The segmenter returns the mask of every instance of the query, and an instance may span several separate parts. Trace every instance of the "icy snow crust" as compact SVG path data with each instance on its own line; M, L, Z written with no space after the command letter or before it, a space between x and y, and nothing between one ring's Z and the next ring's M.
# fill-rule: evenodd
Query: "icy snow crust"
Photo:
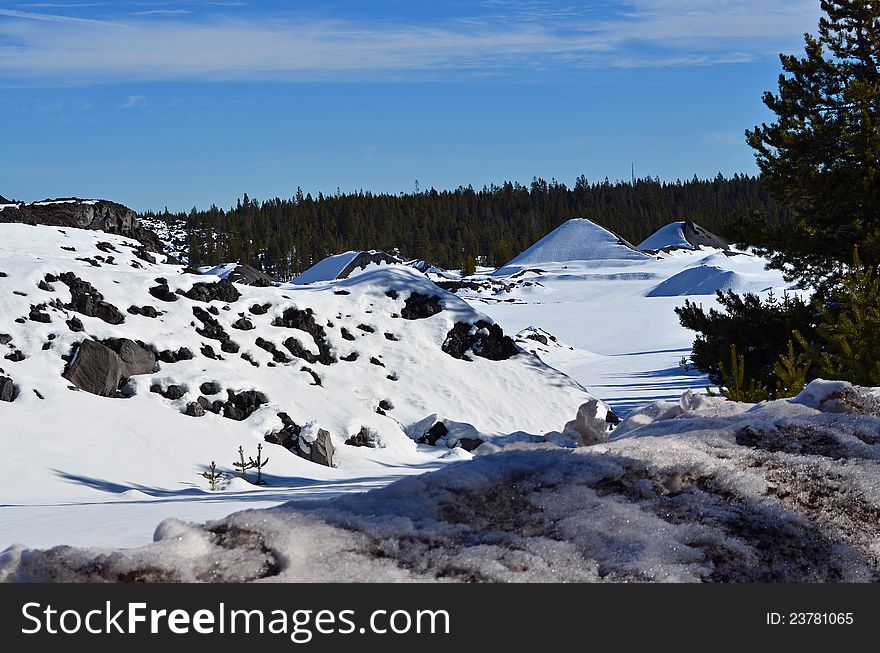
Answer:
M6 472L0 482L0 547L19 541L35 547L66 544L119 546L142 542L165 516L201 520L219 517L241 507L267 507L300 495L323 497L375 487L403 475L417 473L472 455L454 445L463 433L452 426L466 424L468 436L486 440L542 441L545 433L557 431L593 396L577 383L525 351L499 362L476 356L458 360L441 350L447 335L457 322L492 321L461 299L438 288L423 275L404 266L385 266L342 281L314 286L236 287L242 297L234 302L198 302L181 295L170 304L149 293L163 277L173 294L219 278L181 273L183 267L138 259L135 241L101 232L3 223L0 230L0 301L0 332L12 338L0 347L0 375L14 379L18 396L12 403L0 402L0 441L5 452ZM62 374L74 346L86 338L101 340L119 337L142 341L160 351L188 348L195 357L175 363L160 362L156 373L134 376L126 389L132 398L106 398L71 389ZM284 426L278 412L285 412L308 434L326 428L335 444L337 468L322 467L263 439ZM203 417L188 417L183 411L199 397L203 382L217 383L222 391L206 398L226 400L226 391L259 390L269 402L241 423L209 412ZM126 318L119 326L63 308L72 300L69 288L59 280L39 289L45 275L69 272L94 286ZM233 479L213 494L199 474L213 459L231 479L238 446L254 457L259 442L270 459L265 489ZM313 311L336 363L309 363L290 352L282 343L292 337L304 351L320 354L314 337L301 329L272 326L291 307ZM192 310L207 309L241 351L224 353L218 342L195 332L203 326ZM442 311L422 320L399 317L411 293L437 297ZM421 434L411 428L428 418L448 424L450 433L433 447L416 444ZM153 384L182 386L186 395L173 401L150 391ZM258 337L275 345L290 361L271 367L273 355L255 344ZM344 444L364 428L376 448ZM161 313L156 319L126 312L129 307L151 306ZM33 308L38 306L51 320L45 323L28 319ZM76 316L85 332L73 332L65 322ZM201 353L204 345L213 347L216 361ZM232 326L244 317L253 328ZM252 306L266 307L266 314L252 314ZM384 400L392 405L381 414L376 410ZM20 350L23 360L4 359Z
M202 526L171 520L158 526L153 544L125 551L58 548L46 551L13 548L0 555L0 578L18 581L424 581L727 582L863 582L880 580L880 413L824 413L803 403L877 409L877 390L818 384L797 400L748 405L686 395L675 410L659 405L655 416L611 443L571 450L549 445L513 444L500 451L366 493L322 501L292 503L272 510L243 512Z

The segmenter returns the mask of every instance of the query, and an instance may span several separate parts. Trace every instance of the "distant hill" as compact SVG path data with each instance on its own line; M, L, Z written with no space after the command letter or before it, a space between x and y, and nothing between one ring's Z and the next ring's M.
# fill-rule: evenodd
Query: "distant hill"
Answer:
M696 249L700 247L708 247L722 249L728 249L729 241L709 231L692 221L679 221L664 226L638 245L639 250L654 251L676 249Z

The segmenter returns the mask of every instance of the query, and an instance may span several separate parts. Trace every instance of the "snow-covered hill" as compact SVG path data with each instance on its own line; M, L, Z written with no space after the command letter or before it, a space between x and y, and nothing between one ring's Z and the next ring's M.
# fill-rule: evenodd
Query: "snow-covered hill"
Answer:
M592 396L580 385L523 350L486 317L415 270L402 266L382 267L342 281L311 285L245 286L209 276L182 273L182 266L165 264L134 241L99 231L0 223L0 396L0 420L6 472L0 482L5 505L0 510L0 544L121 543L140 541L156 519L170 515L193 519L215 518L243 505L269 505L302 493L313 496L356 490L462 458L483 442L558 440L566 423ZM239 445L252 457L260 443L271 461L264 471L270 483L263 489L232 478ZM213 494L199 474L213 459L228 476L224 489ZM608 407L597 401L593 413L605 423Z
M552 263L559 263L573 261L641 261L649 257L637 250L629 243L610 231L587 219L570 219L497 270L494 274L498 276L511 275L531 267Z
M703 247L718 249L728 249L729 242L691 221L681 221L668 224L658 230L638 245L639 249L645 251L653 251L681 249L697 249Z

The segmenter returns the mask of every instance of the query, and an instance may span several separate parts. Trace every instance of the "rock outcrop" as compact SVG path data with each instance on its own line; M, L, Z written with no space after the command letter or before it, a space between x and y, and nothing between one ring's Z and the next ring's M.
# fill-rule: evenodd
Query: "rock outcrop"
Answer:
M106 200L85 200L77 198L62 198L6 207L0 214L0 223L18 223L36 225L43 225L105 231L137 240L149 251L164 254L164 248L159 236L141 224L133 210L121 204ZM11 204L4 200L1 204Z

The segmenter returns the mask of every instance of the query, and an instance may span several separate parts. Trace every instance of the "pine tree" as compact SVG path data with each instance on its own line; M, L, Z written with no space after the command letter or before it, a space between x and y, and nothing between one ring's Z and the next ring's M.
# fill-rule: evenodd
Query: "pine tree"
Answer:
M257 470L257 476L255 482L256 485L265 485L265 483L262 479L262 468L268 465L269 459L262 460L262 445L260 442L257 448L258 452L256 460L249 458L250 467Z
M465 263L462 272L463 276L471 276L476 274L476 260L472 255L468 255L465 260Z
M209 481L210 491L216 491L218 483L224 476L224 472L218 472L216 466L215 461L211 461L210 465L207 471L200 473L200 475Z
M818 329L819 335L826 344L826 349L822 354L821 363L822 373L828 377L842 379L865 386L880 386L880 280L873 267L863 265L856 250L852 269L842 280L822 309L822 321Z
M813 286L825 287L829 278L836 278L857 243L867 264L880 264L880 3L876 0L822 0L818 36L805 35L805 56L780 55L784 73L779 76L777 95L767 91L762 101L777 116L776 121L746 132L748 143L754 148L767 190L794 211L788 223L767 234L767 245L774 249L773 264Z
M248 482L247 470L253 468L253 460L245 461L244 455L243 448L244 447L240 446L238 451L240 458L240 460L236 462L233 462L233 466L237 468L240 472L244 480Z

